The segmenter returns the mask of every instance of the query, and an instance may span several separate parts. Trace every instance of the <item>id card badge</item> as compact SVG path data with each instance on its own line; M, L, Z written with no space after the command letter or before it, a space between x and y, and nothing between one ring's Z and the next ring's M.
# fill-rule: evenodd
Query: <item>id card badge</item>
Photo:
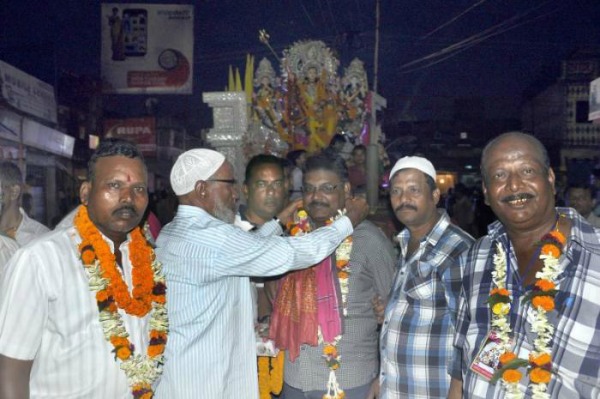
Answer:
M500 367L500 357L505 349L494 331L488 333L470 367L471 370L488 381L490 381L494 374Z

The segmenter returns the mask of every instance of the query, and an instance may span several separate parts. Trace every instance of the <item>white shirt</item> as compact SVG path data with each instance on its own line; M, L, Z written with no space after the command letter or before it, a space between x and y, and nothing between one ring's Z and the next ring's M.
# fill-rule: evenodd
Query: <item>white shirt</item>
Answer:
M253 315L253 319L256 324L258 317L258 292L257 285L254 281L250 281L251 293L252 297ZM234 225L240 228L246 232L250 231L256 227L250 222L246 220L243 220L239 212L235 216ZM262 287L265 285L261 283Z
M15 235L15 239L20 246L23 246L45 233L50 231L50 229L33 219L29 217L23 209L24 208L18 208L22 216L22 220L16 231Z
M1 282L5 267L8 261L17 250L19 246L16 241L9 237L4 235L0 234L0 284Z
M126 377L112 353L113 346L104 339L94 292L90 291L87 275L80 260L77 245L82 241L72 225L67 228L57 229L28 246L19 250L8 263L0 291L0 354L18 360L33 360L30 381L30 398L108 399L132 398ZM120 312L136 353L145 353L147 348L147 318L132 317ZM128 241L120 246L126 283L131 287L131 265L129 260ZM105 238L112 250L112 242Z
M290 197L290 200L294 200L298 198L302 197L302 191L301 193L303 181L303 174L302 170L298 167L296 167L292 170L291 174L292 180L292 193Z

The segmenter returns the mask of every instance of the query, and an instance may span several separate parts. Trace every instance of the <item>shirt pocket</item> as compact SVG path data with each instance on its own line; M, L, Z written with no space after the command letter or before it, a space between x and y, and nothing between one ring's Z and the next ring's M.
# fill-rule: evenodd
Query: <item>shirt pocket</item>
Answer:
M424 262L419 262L415 268L411 272L410 278L407 279L405 287L405 291L408 296L416 300L424 302L433 301L434 291L435 268L430 263Z

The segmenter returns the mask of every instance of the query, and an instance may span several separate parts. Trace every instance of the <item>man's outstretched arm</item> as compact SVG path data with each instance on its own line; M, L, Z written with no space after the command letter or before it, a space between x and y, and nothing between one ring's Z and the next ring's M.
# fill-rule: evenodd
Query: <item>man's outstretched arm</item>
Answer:
M22 399L29 398L29 383L30 373L33 362L32 360L19 360L0 355L0 399Z

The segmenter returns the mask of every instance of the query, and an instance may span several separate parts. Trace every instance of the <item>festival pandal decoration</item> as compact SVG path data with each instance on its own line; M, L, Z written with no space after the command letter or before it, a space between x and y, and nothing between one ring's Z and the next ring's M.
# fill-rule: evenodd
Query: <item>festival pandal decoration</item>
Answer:
M244 84L251 117L244 142L246 156L250 157L259 153L269 153L282 157L287 151L301 149L313 153L327 147L333 135L338 133L346 135L349 141L355 144L368 144L368 117L370 112L367 74L362 61L355 58L345 70L343 76L338 76L339 61L334 55L331 49L322 41L310 40L296 42L283 51L282 57L278 56L269 43L270 37L266 31L260 30L259 40L269 48L279 63L280 76L267 58L262 59L255 70L253 57L247 56ZM241 79L229 78L236 83L230 84L229 90L242 90Z
M519 390L519 382L523 375L518 369L526 366L533 399L546 399L550 397L546 391L552 375L551 342L555 328L548 320L547 313L553 311L555 307L555 298L558 292L556 288L557 279L562 271L559 264L559 260L566 242L566 238L558 229L558 219L554 230L543 236L539 244L541 246L540 257L544 265L540 271L536 273L536 281L532 290L523 299L531 304L533 313L532 330L537 336L533 344L533 350L529 355L529 359L521 359L512 351L511 344L510 310L512 301L510 292L506 289L505 282L507 265L505 252L501 244L497 243L496 252L493 259L494 267L492 274L493 283L495 287L491 290L488 302L492 313L492 328L495 332L502 349L500 357L500 368L495 373L491 382L501 379L508 399L519 399L524 397L524 393Z
M156 259L154 251L145 238L140 228L136 227L130 234L132 238L129 245L132 270L133 288L130 292L120 272L117 268L115 256L97 228L89 218L87 207L82 205L75 217L74 224L82 240L79 248L81 260L89 279L89 287L95 294L99 312L99 317L105 339L112 344L116 360L120 360L120 367L126 374L133 397L137 399L149 399L153 397L152 383L161 375L164 358L163 353L166 345L168 330L168 320L165 302L166 286L160 263ZM136 353L134 345L130 341L118 308L133 316L143 317L150 313L149 324L149 344L145 355Z

